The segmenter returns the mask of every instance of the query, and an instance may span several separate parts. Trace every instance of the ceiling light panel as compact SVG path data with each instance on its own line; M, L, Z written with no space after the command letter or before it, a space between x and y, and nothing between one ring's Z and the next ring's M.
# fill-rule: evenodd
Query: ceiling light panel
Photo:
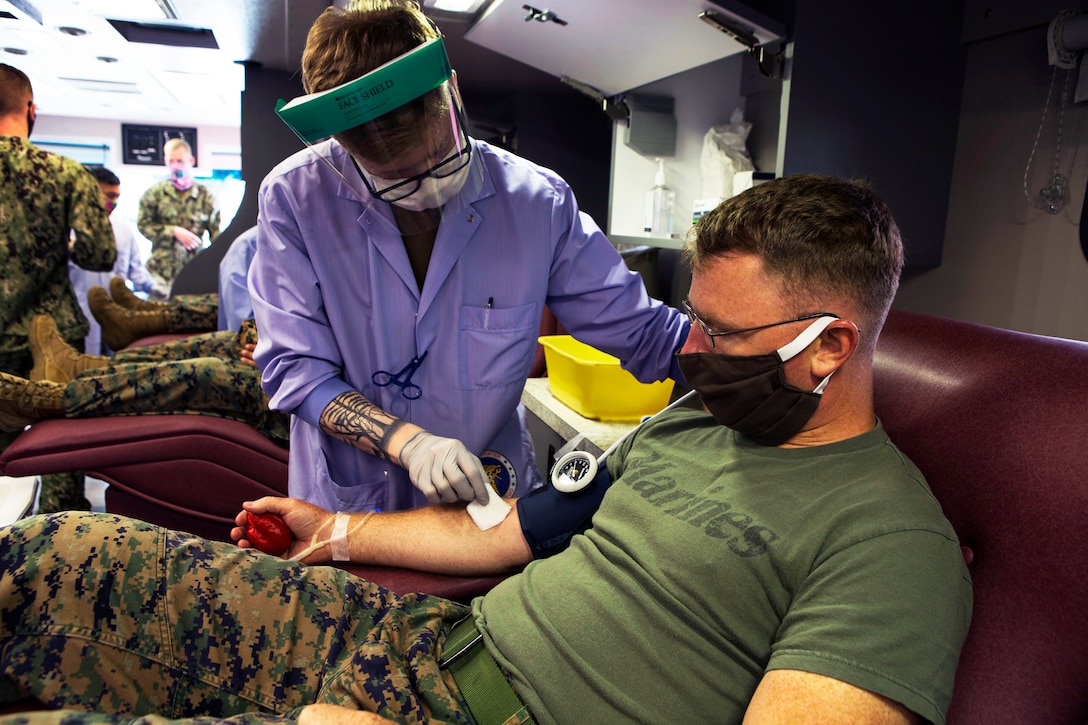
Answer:
M486 0L425 0L424 5L439 10L471 14L475 13L481 6L485 4Z

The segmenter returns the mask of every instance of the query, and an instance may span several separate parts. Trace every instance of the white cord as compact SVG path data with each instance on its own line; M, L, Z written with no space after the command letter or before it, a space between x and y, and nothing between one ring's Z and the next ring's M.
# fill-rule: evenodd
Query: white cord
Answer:
M348 538L363 526L376 511L369 511L362 518L350 531L345 530L349 519L349 515L340 511L328 519L315 531L308 547L292 556L290 560L300 561L313 552L325 546L330 546L330 552L334 561L350 561ZM328 539L323 541L318 541L318 536L330 520L334 523L332 536Z
M1052 73L1052 77L1040 123L1025 169L1023 180L1023 189L1026 200L1033 207L1054 215L1061 210L1068 198L1068 178L1059 172L1060 157L1062 146L1065 110L1069 96L1069 87L1072 70L1066 70L1066 73L1058 119L1056 149L1052 176L1049 183L1041 189L1039 196L1043 201L1037 201L1029 191L1029 172L1042 135L1055 84L1058 67L1055 65Z
M695 390L692 390L687 393L652 416L631 429L604 451L598 459L598 464L601 465L610 454L625 440L640 428L643 424L656 417L680 405L697 394Z

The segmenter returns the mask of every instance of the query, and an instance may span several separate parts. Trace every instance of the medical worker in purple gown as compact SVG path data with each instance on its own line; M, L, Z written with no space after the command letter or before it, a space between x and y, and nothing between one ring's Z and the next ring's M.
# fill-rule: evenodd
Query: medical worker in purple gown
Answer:
M374 9L364 2L324 11L310 31L303 59L304 96L276 110L308 146L271 170L260 188L258 242L249 281L260 338L255 355L274 408L292 414L289 494L332 510L407 509L432 501L487 500L489 495L520 496L540 484L520 397L534 354L545 304L576 338L614 355L640 380L682 379L673 357L688 333L686 317L648 297L640 277L629 269L596 224L580 210L569 186L556 173L472 137L439 32L412 1Z

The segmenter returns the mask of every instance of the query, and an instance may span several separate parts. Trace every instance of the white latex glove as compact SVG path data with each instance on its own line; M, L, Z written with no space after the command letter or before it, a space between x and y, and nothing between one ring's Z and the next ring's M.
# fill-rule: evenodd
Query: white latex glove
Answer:
M411 481L427 498L431 503L463 501L476 501L484 505L488 501L490 485L481 463L459 440L434 435L425 431L419 431L402 448L399 455L402 466L408 471Z

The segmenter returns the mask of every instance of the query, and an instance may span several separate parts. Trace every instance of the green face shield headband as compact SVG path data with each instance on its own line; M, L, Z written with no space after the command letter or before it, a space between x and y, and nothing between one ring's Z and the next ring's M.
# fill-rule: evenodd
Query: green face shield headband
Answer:
M435 38L390 61L359 78L328 90L298 97L289 102L278 101L275 110L282 120L306 143L313 143L368 122L440 86L452 76L452 70L441 38Z

